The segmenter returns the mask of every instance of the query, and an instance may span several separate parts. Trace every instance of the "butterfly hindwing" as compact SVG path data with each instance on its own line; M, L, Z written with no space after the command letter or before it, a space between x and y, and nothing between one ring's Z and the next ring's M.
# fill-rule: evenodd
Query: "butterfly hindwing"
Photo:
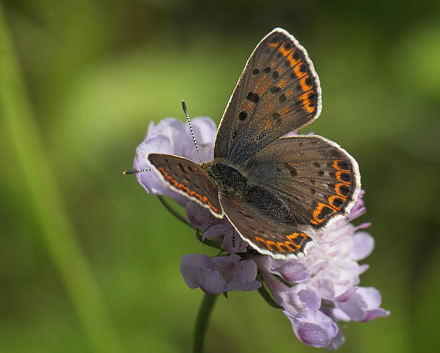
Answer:
M215 158L221 157L226 158L235 164L243 163L259 150L273 141L291 131L307 125L317 118L321 109L321 91L318 77L306 51L293 36L281 29L275 29L264 38L257 46L249 59L226 108L216 138L214 153Z
M277 258L295 258L304 254L312 243L312 238L308 235L301 231L295 226L278 222L272 218L266 216L251 204L235 199L223 196L220 196L220 201L226 216L243 239L259 252Z
M193 162L185 158L166 154L149 154L148 159L162 178L172 189L181 194L198 203L204 207L209 209L213 215L220 218L223 217L223 212L218 199L218 191L201 167Z
M281 138L268 145L252 157L246 164L246 173L249 181L279 196L290 208L297 224L304 225L309 225L316 229L322 228L330 222L347 215L354 204L360 191L360 176L357 162L344 150L335 143L317 135L299 136Z

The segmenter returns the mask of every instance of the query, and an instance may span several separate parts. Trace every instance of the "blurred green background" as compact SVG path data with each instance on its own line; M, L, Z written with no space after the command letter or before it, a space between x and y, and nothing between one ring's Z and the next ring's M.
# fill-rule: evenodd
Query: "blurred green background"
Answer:
M320 76L323 92L323 114L308 130L338 142L359 161L368 213L356 222L372 221L371 233L377 241L374 253L363 262L372 266L362 277L361 285L378 287L383 296L383 307L392 311L390 317L367 323L342 324L346 340L340 352L439 352L440 282L439 206L440 182L440 1L268 1L229 0L214 2L195 0L84 0L72 1L40 0L2 0L0 11L0 152L3 170L0 174L0 352L189 352L193 327L202 292L188 290L179 272L180 257L187 253L214 253L197 242L192 231L173 218L154 197L146 194L133 177L121 175L121 171L131 168L136 147L142 140L149 122L171 116L184 120L179 100L185 99L191 116L210 115L217 123L248 57L259 40L277 25L291 32L306 47ZM205 352L315 352L297 340L288 321L281 312L271 308L256 293L233 293L217 302L208 330Z

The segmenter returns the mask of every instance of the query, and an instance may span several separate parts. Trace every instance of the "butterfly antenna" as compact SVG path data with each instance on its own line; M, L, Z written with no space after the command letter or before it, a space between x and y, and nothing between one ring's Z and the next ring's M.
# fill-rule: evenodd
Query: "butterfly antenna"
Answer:
M197 143L195 137L192 127L191 121L189 117L186 105L186 104L183 99L182 102L181 100L183 110L186 116L187 121L189 126L193 141L194 141L195 146L200 163L202 163L201 155L200 154Z
M144 172L151 171L154 169L148 168L144 169L136 170L129 170L125 171L122 173L123 175L134 174Z

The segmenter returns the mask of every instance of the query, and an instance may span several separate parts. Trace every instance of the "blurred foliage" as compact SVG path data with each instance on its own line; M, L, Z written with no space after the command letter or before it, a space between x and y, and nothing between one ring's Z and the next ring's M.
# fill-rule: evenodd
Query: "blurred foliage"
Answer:
M376 286L383 294L383 307L391 310L391 317L364 324L350 323L343 327L347 339L340 352L439 352L440 346L436 325L440 312L440 245L439 241L440 151L440 1L296 1L230 0L215 2L196 0L81 0L68 2L51 0L11 0L1 2L5 32L0 39L0 86L0 153L3 167L0 176L0 352L189 352L195 316L203 294L187 289L178 270L181 256L186 253L211 253L196 241L192 231L171 217L155 197L146 194L133 177L121 177L121 171L130 168L137 144L141 141L149 122L172 116L184 119L179 100L185 99L191 116L208 115L218 121L248 56L258 41L274 27L281 26L296 36L307 49L321 78L324 99L322 117L307 129L339 142L360 162L368 212L361 221L373 221L370 231L376 240L376 251L365 261L372 266L362 277L362 286ZM206 352L315 352L297 341L284 314L267 306L257 293L231 293L229 299L219 299L208 330ZM14 70L7 71L10 53L5 38L11 40L18 63L17 78L24 78L24 90L13 85ZM4 119L9 108L15 108L14 119Z

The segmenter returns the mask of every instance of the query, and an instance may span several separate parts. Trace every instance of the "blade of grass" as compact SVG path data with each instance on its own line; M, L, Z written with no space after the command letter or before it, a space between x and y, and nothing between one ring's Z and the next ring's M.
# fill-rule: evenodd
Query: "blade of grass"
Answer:
M57 182L51 166L27 96L24 83L14 51L12 41L5 20L1 3L0 4L0 115L4 123L5 130L11 140L12 156L16 158L19 169L17 173L17 179L22 178L22 187L35 214L39 229L35 234L44 236L42 240L59 271L62 280L70 296L80 321L91 343L91 351L100 353L117 352L124 352L100 293L86 260L77 242L73 227L64 207L62 199L57 186Z

